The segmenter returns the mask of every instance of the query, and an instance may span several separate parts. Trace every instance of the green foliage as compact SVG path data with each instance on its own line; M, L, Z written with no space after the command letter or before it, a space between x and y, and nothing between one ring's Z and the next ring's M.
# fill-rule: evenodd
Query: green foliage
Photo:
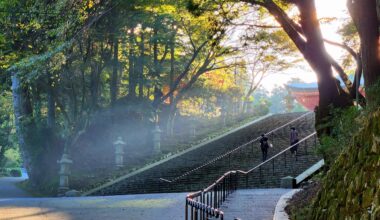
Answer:
M50 193L58 172L56 162L64 148L69 151L77 146L81 136L90 131L89 126L96 122L95 114L120 106L129 113L126 118L137 115L148 123L153 110L161 115L168 114L160 103L170 90L173 94L163 105L176 104L182 115L189 115L201 118L214 118L220 116L222 108L228 116L240 113L236 110L246 94L248 77L245 60L229 61L238 55L239 49L228 45L229 33L232 22L243 11L247 11L247 7L221 0L215 1L193 0L169 1L122 1L118 0L104 1L46 1L40 0L12 1L8 0L0 2L0 9L6 11L0 14L0 29L4 30L0 35L0 95L0 144L3 150L0 154L0 163L5 162L2 158L6 149L13 164L19 164L11 94L11 75L20 79L22 90L19 94L25 101L19 112L24 113L21 117L18 130L25 139L24 146L20 146L27 163L37 173L38 185L47 186ZM292 63L284 60L280 55L293 53L294 48L283 31L274 30L262 32L257 31L256 39L251 40L260 54L255 61L261 61L261 67L256 69L259 72L278 71L289 67ZM269 102L267 98L255 98L253 106L256 116L268 113ZM287 4L281 1L281 7L288 8ZM248 95L247 100L253 99Z
M353 49L353 50L358 52L359 50L360 45L360 41L358 33L356 27L351 19L345 21L338 31L338 33L342 36L344 44L348 46ZM357 64L355 58L351 54L346 51L345 50L345 54L343 56L342 66L352 72L357 68Z
M358 123L357 118L361 112L355 107L351 107L351 108L343 110L336 110L332 113L333 115L332 120L328 122L328 126L331 126L333 129L329 136L323 136L320 140L321 144L318 149L317 152L322 155L325 160L326 166L331 166L335 161L338 156L342 151L344 149L350 144L352 136L357 133L358 129Z
M5 91L0 94L0 101L1 105L0 110L0 167L3 167L6 162L10 160L14 162L18 161L13 155L14 152L17 152L18 143L17 142L16 132L14 124L13 108L11 92ZM8 158L6 153L8 152Z
M253 100L252 107L251 111L258 115L265 115L265 114L269 113L269 109L271 104L269 97L270 99L269 93L268 91L261 87L253 93Z
M20 168L0 168L0 177L4 177L2 176L9 177L19 177L23 174L22 173Z
M6 168L15 167L20 167L21 165L21 158L20 153L18 149L19 148L11 148L7 150L6 150L4 154L5 160L6 160L5 163L4 167Z
M270 106L270 113L274 113L297 112L306 111L304 107L297 102L291 94L288 88L286 87L280 86L276 86L272 91L269 100L271 105Z
M21 177L22 173L20 169L11 169L9 173L11 175L9 176L16 177Z
M53 197L57 195L57 187L59 183L58 180L59 182L58 178L52 178L42 184L37 186L33 184L30 180L26 180L17 184L18 186L19 187L27 192L31 195L35 197Z
M378 109L370 112L366 112L358 117L357 132L349 137L345 142L338 144L343 144L348 143L341 154L339 155L324 179L322 187L312 207L312 214L310 219L380 219L380 190L379 186L380 174L380 165L379 161L380 155L380 112Z
M376 82L370 87L365 89L366 95L366 97L370 97L367 99L370 99L366 107L366 111L370 112L376 110L380 104L380 95L379 97L380 91L380 81L377 82Z

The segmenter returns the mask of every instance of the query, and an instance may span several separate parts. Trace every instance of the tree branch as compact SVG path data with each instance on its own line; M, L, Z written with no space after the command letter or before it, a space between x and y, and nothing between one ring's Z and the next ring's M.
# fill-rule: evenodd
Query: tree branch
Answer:
M266 3L257 3L257 1L252 1L256 2L252 4L257 4L262 6L266 8L275 18L280 24L289 37L290 37L295 44L296 46L301 52L305 50L306 45L306 41L301 37L301 34L303 34L302 28L293 21L278 5L271 0L268 0L264 2Z
M356 52L351 48L347 45L343 43L340 43L336 42L326 39L324 39L325 42L332 45L340 47L346 50L347 51L356 59L358 58L359 54Z
M174 93L174 91L176 91L178 86L180 82L188 73L192 64L195 60L199 53L207 43L208 41L206 40L199 46L193 54L191 58L187 64L184 70L176 79L173 84L173 86L171 90L165 95L162 97L161 98L161 102L163 102L164 101Z

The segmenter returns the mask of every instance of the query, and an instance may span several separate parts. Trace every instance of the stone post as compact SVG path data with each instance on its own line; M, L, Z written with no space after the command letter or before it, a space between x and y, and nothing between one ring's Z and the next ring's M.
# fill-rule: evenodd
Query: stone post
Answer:
M191 128L191 136L194 137L196 136L196 124L195 126L196 121L193 119L192 118L190 126Z
M287 176L282 178L281 179L281 188L294 188L295 186L295 179L291 176Z
M122 137L119 136L115 142L113 144L115 147L115 164L117 169L122 168L124 165L124 160L123 162L124 156L124 146L127 144L123 141Z
M70 166L73 162L70 158L68 153L65 150L61 158L57 163L60 164L60 169L59 174L60 178L58 192L59 195L64 195L65 192L69 190L69 175L71 174L70 167Z
M160 129L158 124L156 124L154 129L152 133L153 133L153 144L154 152L156 153L160 153L161 151L160 147L161 135L162 131Z

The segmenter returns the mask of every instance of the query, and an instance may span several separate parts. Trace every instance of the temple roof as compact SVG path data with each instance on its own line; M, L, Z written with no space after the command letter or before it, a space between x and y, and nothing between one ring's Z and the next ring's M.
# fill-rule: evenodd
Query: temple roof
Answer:
M306 90L310 91L317 90L318 86L317 82L314 82L310 83L293 83L287 84L287 87L294 90ZM339 78L337 79L340 81L340 86L344 86L344 82ZM349 79L353 82L354 76L355 75L349 75ZM361 87L364 83L363 76L360 81L360 82Z
M318 88L318 86L316 82L312 82L314 83L293 83L286 85L292 89L301 90L314 90Z

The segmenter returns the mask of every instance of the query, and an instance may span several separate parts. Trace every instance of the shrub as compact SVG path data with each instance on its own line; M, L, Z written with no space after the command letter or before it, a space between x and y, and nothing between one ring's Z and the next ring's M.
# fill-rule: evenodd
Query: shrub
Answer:
M0 177L8 176L8 173L6 169L2 168L0 168Z
M20 169L11 169L9 173L11 175L9 176L16 177L21 177L22 175L22 173Z
M4 155L6 159L5 167L7 168L18 167L21 165L21 158L20 153L18 149L19 148L10 148L5 151Z
M329 123L333 129L332 130L331 135L327 136L323 136L321 139L321 144L317 151L320 155L322 155L328 167L332 164L344 148L349 145L352 137L357 131L359 122L357 118L361 112L355 107L350 108L345 110L335 110L333 113L333 119Z

